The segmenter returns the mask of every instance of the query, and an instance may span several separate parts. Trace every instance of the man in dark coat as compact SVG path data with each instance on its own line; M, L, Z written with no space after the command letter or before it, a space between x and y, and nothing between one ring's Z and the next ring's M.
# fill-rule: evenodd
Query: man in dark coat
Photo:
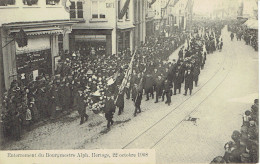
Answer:
M106 120L107 118L107 128L110 128L111 124L112 126L114 122L113 119L113 115L115 111L116 107L116 104L115 106L114 101L111 93L109 93L107 97L107 102L106 100L104 108L105 116Z
M146 101L150 100L149 99L149 94L153 95L152 96L153 99L154 97L153 88L154 82L152 76L148 73L144 79L144 87L146 95Z
M179 59L183 59L183 48L185 47L182 47L179 52L178 55Z
M195 82L195 86L197 87L199 76L200 72L200 68L197 64L194 68L193 73L193 79Z
M134 115L135 117L137 113L141 113L141 108L140 108L142 97L142 91L140 87L139 88L137 84L135 84L134 90L135 90L134 92L133 99L135 106L135 110Z
M171 101L171 93L170 95L171 91L171 84L169 80L167 79L166 79L163 86L163 98L162 98L164 101L164 95L166 95L166 100L165 104L168 104L170 107Z
M180 73L179 72L178 70L175 74L174 83L174 95L176 95L177 88L179 91L179 95L181 93L181 89L182 77Z
M156 85L155 89L156 93L156 99L155 103L158 103L159 96L162 96L163 88L163 81L161 77L162 76L158 76L158 78L156 80Z
M188 88L190 91L190 96L192 94L193 84L193 75L191 71L192 70L188 70L186 74L185 75L185 94L184 94L186 97L187 93Z
M75 98L74 103L75 108L77 109L81 119L80 124L80 125L84 123L84 117L86 122L87 121L89 116L86 114L86 105L84 101L84 96L82 95L82 91L78 91L78 93Z
M117 98L116 105L119 109L118 115L121 115L122 111L123 113L124 107L124 91L119 91L118 97Z
M17 141L21 139L21 126L22 122L21 115L20 116L19 112L14 112L12 120L12 125L11 130L12 128L12 134L15 140L17 140Z
M63 110L68 111L70 106L71 96L70 98L71 94L71 90L68 82L66 81L64 86L63 87L63 94L64 94L62 99L63 101L62 107L63 105Z

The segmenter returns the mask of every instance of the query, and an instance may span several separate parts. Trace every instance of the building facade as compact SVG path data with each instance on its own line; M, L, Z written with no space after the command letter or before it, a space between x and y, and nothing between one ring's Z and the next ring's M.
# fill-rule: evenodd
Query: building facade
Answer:
M154 34L154 24L155 10L154 12L152 5L153 7L153 4L157 1L155 0L149 0L151 1L147 1L146 10L146 17L145 15L146 23L146 36L149 36Z
M141 45L141 43L143 43L145 42L146 34L146 22L147 0L133 0L134 4L134 27L135 25L134 32L134 47L137 47Z
M179 30L183 31L190 30L190 27L192 23L193 15L193 7L194 1L192 0L175 0L171 5L172 11L171 9L171 14L173 17L172 19L174 23L173 22L174 26L175 27Z
M36 77L42 73L50 75L54 73L55 63L59 55L59 51L68 50L69 48L69 40L68 36L71 31L72 24L77 23L69 20L69 13L66 8L66 0L60 0L11 0L9 1L0 1L0 14L2 15L0 18L0 69L1 70L0 77L1 94L5 90L9 89L12 81L18 79L35 80ZM28 44L21 46L17 40L26 39Z
M146 0L79 0L71 0L70 12L70 16L71 20L79 21L80 22L72 27L72 32L70 35L70 50L76 50L87 49L87 52L89 52L93 49L103 49L106 54L114 54L127 49L133 51L135 47L139 42L144 41L145 37L145 7L144 7Z
M154 20L154 31L156 35L158 35L162 33L165 26L166 26L167 22L168 15L167 11L167 6L168 0L156 0L152 6L153 9L155 13Z

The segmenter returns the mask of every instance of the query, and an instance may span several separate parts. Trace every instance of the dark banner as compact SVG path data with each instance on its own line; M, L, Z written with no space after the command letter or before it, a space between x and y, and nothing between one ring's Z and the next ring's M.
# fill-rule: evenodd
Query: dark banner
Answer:
M49 48L48 50L44 50L32 52L21 54L16 55L17 72L20 74L22 73L26 73L31 72L34 70L43 70L43 72L47 71L47 70L51 69L51 52Z

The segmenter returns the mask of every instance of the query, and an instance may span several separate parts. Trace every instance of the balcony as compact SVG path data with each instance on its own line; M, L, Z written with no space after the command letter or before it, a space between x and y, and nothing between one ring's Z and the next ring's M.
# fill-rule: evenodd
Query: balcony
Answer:
M153 18L155 15L155 11L151 9L147 9L146 18Z

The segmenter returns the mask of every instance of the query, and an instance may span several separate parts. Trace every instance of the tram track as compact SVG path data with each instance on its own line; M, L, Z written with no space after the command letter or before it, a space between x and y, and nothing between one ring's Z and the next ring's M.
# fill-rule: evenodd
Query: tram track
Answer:
M203 89L207 86L208 83L212 82L216 76L222 72L226 73L221 77L224 77L212 91L197 105L192 109L193 110L184 116L183 119L174 126L155 142L156 143L149 147L152 148L153 148L157 145L168 135L184 121L187 116L188 116L197 110L202 103L212 94L213 94L216 89L223 83L228 76L230 72L232 69L234 61L232 60L231 59L232 63L230 68L227 73L224 66L226 63L227 65L227 58L231 56L226 54L222 62L222 63L215 73L196 91L195 90L194 94L183 101L170 111L164 116L157 121L144 131L138 135L129 142L122 147L122 149L126 149L130 147L132 145L139 139L146 134L150 132L160 123L165 120L177 109L181 106L185 104L187 101L191 99Z
M184 117L184 119L183 119L171 129L152 146L149 148L152 149L157 146L160 142L174 130L184 121L185 121L185 119L186 117L191 115L192 113L196 112L201 105L202 104L211 96L222 83L226 80L232 69L234 64L234 61L232 60L231 59L232 63L231 67L228 71L224 77L218 85L210 92L208 96L201 101L189 114Z

